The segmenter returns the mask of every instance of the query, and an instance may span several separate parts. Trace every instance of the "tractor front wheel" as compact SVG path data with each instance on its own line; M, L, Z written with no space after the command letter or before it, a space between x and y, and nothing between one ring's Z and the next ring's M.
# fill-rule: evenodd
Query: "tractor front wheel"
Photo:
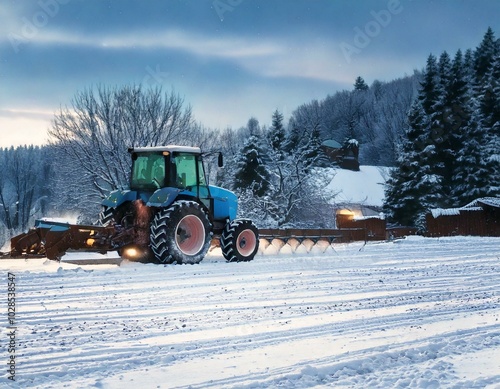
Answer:
M155 216L151 225L150 246L157 260L161 263L170 264L168 263L191 264L199 263L205 257L210 245L212 233L212 227L207 215L198 203L193 201L182 200L175 202L165 209L160 210Z
M251 261L257 253L259 245L258 229L251 220L241 219L240 220L236 219L226 224L221 236L220 243L223 256L229 262Z

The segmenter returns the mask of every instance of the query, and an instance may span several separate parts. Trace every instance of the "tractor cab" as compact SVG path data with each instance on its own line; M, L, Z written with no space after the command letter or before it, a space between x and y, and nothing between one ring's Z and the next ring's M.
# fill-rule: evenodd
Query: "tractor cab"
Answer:
M172 146L167 146L163 147L148 147L128 149L132 157L132 166L130 182L130 189L134 191L151 193L163 188L177 189L177 192L183 192L192 197L196 197L205 204L208 209L212 208L210 190L205 175L202 158L201 151L198 147Z
M128 149L132 157L132 167L130 185L130 190L147 190L154 191L160 188L167 187L179 188L180 189L195 188L199 186L206 187L207 185L201 155L201 150L196 147L166 146L164 147L150 147L136 148Z

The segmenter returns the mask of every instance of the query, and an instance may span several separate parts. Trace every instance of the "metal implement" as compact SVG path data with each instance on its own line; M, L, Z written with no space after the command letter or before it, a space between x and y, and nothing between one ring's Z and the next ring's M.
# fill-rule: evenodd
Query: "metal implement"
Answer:
M60 260L63 255L69 250L85 250L102 253L114 250L118 250L133 242L134 238L133 228L124 228L120 225L106 226L97 226L75 225L57 222L41 220L37 220L34 227L27 232L11 238L11 251L4 256L12 258L39 257L46 257L53 260Z

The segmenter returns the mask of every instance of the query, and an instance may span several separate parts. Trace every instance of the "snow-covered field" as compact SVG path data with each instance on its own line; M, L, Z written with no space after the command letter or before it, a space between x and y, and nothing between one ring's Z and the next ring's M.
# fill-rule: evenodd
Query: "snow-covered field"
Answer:
M9 272L15 276L16 299L15 336L15 384L8 380L7 364L10 354L2 347L2 371L0 387L47 388L296 388L319 387L352 388L500 388L500 239L463 237L434 239L414 237L391 243L380 243L336 245L322 254L260 255L250 263L226 263L214 252L199 265L165 266L125 262L120 265L78 265L42 260L0 260L0 266L3 295L2 346L11 341L7 325L7 288Z

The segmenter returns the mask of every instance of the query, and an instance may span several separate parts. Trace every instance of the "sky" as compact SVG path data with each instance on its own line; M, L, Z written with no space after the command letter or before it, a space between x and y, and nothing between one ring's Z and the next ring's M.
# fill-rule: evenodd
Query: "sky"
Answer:
M369 85L375 80L387 81L413 74L415 69L422 69L429 54L439 55L444 49L450 53L478 46L489 26L500 37L500 0L168 0L0 0L0 148L28 144L44 145L48 140L47 130L55 113L60 107L71 106L71 100L79 91L99 85L114 86L141 84L147 87L161 86L165 91L175 91L191 107L196 121L209 128L240 128L253 116L263 125L270 126L272 113L278 108L287 119L297 107L314 99L320 100L341 90L351 90L356 76L362 76Z

